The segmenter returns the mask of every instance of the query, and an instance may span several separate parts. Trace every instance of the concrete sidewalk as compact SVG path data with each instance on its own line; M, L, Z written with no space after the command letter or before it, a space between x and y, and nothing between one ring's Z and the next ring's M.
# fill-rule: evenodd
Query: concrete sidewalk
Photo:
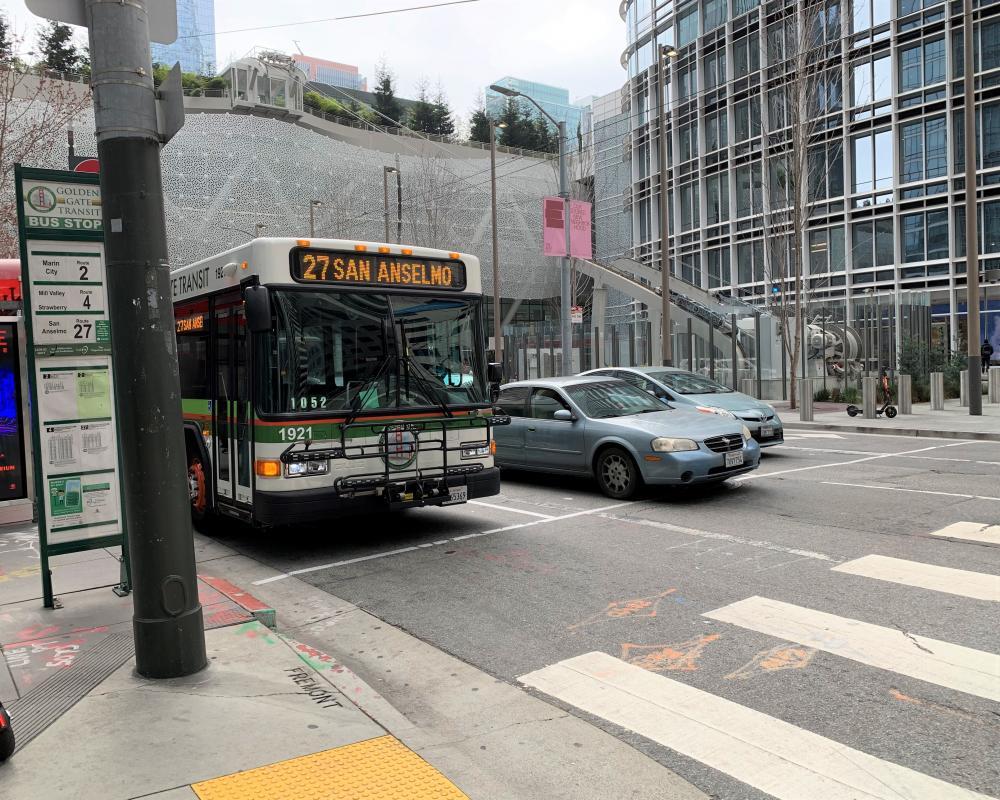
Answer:
M134 800L152 797L165 800L300 800L320 798L528 800L633 798L637 800L708 800L705 794L629 744L515 686L511 686L310 585L277 572L215 540L195 534L201 600L205 610L209 667L184 679L149 681L134 674L130 598L117 598L109 588L81 589L87 580L117 582L117 560L110 550L55 559L55 582L62 609L41 608L36 531L25 527L0 529L0 699L10 711L19 749L0 769L0 797L21 800ZM273 620L277 613L277 632L253 617Z
M932 411L929 404L913 404L911 415L899 415L892 420L882 416L875 419L851 418L846 414L846 404L815 403L813 422L803 422L798 419L798 411L790 411L787 403L774 403L787 429L842 432L872 433L905 436L1000 441L1000 406L989 404L984 396L982 417L969 417L968 408L959 405L959 400L947 400L943 411Z

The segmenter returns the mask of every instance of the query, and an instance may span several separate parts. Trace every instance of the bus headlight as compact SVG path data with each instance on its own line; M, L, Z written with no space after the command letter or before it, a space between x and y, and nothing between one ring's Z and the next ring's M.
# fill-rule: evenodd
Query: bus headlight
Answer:
M329 463L325 460L301 462L293 462L285 465L285 476L290 478L293 477L309 476L321 474L325 474L329 472Z
M285 471L286 477L295 477L307 474L307 464L304 462L297 462L295 463L289 463L285 465Z
M309 462L307 471L309 475L318 474L326 474L329 470L329 465L327 461L318 461L316 462Z
M469 447L462 447L462 459L488 458L491 454L491 447L488 445L477 445Z

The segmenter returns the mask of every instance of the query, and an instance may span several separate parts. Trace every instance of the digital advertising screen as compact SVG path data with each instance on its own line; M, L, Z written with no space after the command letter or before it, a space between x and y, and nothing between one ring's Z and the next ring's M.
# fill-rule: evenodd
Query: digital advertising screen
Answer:
M14 323L0 323L0 502L21 499L26 496L25 459L23 444L24 421L22 415L20 375L18 367L17 330Z

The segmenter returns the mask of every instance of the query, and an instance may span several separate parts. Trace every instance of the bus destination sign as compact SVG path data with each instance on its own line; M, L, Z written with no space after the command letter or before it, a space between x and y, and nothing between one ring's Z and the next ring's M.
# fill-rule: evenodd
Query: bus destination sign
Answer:
M463 291L467 284L465 265L461 261L392 254L374 254L362 252L298 249L292 255L292 278L301 282L377 287L419 288Z

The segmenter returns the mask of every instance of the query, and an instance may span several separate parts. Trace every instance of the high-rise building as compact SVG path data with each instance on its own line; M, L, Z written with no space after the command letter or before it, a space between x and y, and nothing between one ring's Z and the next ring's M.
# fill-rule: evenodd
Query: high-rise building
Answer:
M882 298L876 329L882 331L883 308L893 321L892 298L924 292L930 298L936 337L958 349L965 339L965 228L963 40L962 3L926 0L822 0L816 7L788 0L708 0L662 4L644 0L629 0L621 5L629 43L621 61L628 71L627 106L631 129L624 139L632 171L626 204L632 225L632 257L659 268L665 238L659 223L664 186L658 157L660 98L665 104L667 157L663 177L668 192L671 269L682 281L762 305L786 290L790 248L800 248L805 287L813 304L838 306L849 323L872 318L867 307ZM980 266L988 276L1000 267L1000 11L1000 2L976 1L975 40ZM977 339L1000 328L1000 292L987 287L988 304ZM790 216L795 205L806 213L801 240L792 242ZM665 47L666 87L659 92L658 48ZM796 124L791 97L802 97L807 111ZM809 202L792 203L797 179ZM892 361L895 348L879 344L879 355ZM805 141L808 159L795 159L795 148Z
M214 75L219 67L216 56L214 0L177 0L178 39L170 45L152 44L152 61L170 66L179 61L184 72L191 72L201 75Z
M331 86L354 90L367 91L367 78L359 74L359 67L300 54L294 54L293 59L296 64L306 75L309 81L322 83Z
M568 136L575 137L578 131L584 128L587 109L583 106L570 103L568 89L507 76L492 83L520 92L531 97L556 120L566 122ZM485 91L485 109L490 116L498 116L502 111L508 98L488 88ZM537 109L529 102L522 98L514 99L522 109L533 116L538 114Z

